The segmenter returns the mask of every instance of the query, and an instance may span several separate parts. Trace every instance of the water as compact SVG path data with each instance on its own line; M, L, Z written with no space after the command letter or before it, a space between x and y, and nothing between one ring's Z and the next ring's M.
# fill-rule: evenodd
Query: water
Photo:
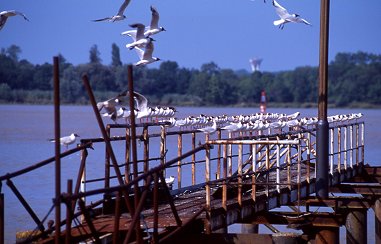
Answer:
M2 116L0 123L0 175L15 171L36 163L50 157L54 156L54 144L46 140L54 137L54 127L53 106L7 105L0 105L0 112ZM52 199L54 195L54 164L39 169L20 177L16 177L13 182L29 203L40 219L44 218L52 204ZM61 135L68 135L73 132L77 133L83 138L102 137L90 106L61 106ZM381 119L381 110L365 109L329 109L328 115L360 112L364 113L365 129L365 162L374 165L380 165L381 151L377 149L381 143L381 131L378 124ZM35 224L5 183L3 182L2 191L5 195L5 223L6 243L14 243L16 232L35 228ZM226 115L247 114L258 112L259 108L199 108L181 107L176 117L180 118L190 115L198 115L202 113L209 115ZM94 151L89 151L87 173L93 177L102 176L104 169L104 146L95 144ZM62 188L65 192L67 178L75 179L79 165L79 153L62 159ZM317 109L268 109L268 112L279 112L289 114L299 110L302 116L317 116ZM373 217L369 217L368 231L374 231L374 224ZM168 160L178 152L171 152L168 145L169 151ZM54 219L54 215L50 214L46 219ZM121 131L111 135L124 135ZM185 174L184 181L190 181ZM118 162L123 159L118 154ZM116 148L123 147L115 143ZM105 119L108 124L111 120ZM183 152L189 149L184 147ZM174 138L173 143L177 143Z

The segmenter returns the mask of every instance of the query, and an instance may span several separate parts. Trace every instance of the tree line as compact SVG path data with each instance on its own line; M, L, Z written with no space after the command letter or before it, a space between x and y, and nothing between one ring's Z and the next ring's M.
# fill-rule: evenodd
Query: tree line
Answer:
M275 106L316 106L318 89L318 67L305 66L296 68L290 71L270 72L257 72L252 73L242 70L223 69L213 62L204 64L198 69L181 68L175 61L163 61L158 68L140 67L134 67L134 88L149 98L150 104L186 106L251 106L259 104L261 91L265 89L267 96L267 102ZM355 53L338 53L329 65L329 105L335 107L377 107L381 105L381 55L372 54L363 52ZM63 56L59 55L61 99L62 103L73 104L88 104L88 97L82 83L82 74L87 73L97 100L107 99L127 89L127 64L121 63L118 45L112 44L112 63L108 65L103 65L97 46L91 46L89 53L89 63L74 65L68 62ZM26 60L18 60L21 49L17 46L13 45L0 51L0 103L22 103L45 104L53 102L53 69L52 64L48 63L34 65Z

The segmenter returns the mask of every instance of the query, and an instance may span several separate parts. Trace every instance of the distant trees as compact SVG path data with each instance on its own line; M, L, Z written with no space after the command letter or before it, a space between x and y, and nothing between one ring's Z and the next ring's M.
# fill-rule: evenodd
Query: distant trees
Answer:
M216 63L212 62L202 65L200 69L193 69L181 68L175 61L163 61L158 68L134 67L134 86L136 91L141 92L150 99L150 104L192 105L196 106L211 105L225 106L234 105L248 106L259 103L261 90L266 90L268 102L283 106L288 104L297 105L315 106L317 102L318 68L309 66L299 67L291 71L273 72L258 72L251 73L220 68ZM329 65L329 105L334 106L356 106L364 104L368 106L381 106L381 55L358 52L356 53L338 53L335 58ZM94 44L89 51L89 62L75 66L70 63L60 54L60 79L62 103L88 103L88 98L82 84L81 75L87 73L97 98L102 99L127 89L127 65L122 63L120 59L120 50L116 44L112 44L111 50L112 60L110 65L102 65L98 47ZM10 48L0 50L0 102L39 103L52 103L52 86L53 66L48 63L34 65L26 60L19 60L20 48L12 44Z

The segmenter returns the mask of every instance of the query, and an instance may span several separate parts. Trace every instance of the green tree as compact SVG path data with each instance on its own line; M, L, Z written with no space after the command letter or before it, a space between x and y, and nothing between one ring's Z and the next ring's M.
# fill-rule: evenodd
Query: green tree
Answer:
M111 65L115 67L121 66L122 64L120 57L120 50L118 46L114 43L112 45L112 61Z
M96 44L94 44L90 49L89 57L91 65L92 64L99 64L101 63L100 52L99 53L98 48Z

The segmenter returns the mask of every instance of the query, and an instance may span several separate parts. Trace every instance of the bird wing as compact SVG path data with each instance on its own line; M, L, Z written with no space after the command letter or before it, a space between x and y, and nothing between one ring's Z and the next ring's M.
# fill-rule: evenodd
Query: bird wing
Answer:
M29 20L26 16L26 15L21 12L13 10L12 13L13 11L14 15L18 15L22 16L25 20L29 21Z
M104 18L93 20L91 21L98 22L112 19L112 17L108 17Z
M135 28L136 28L136 40L139 40L146 37L144 35L145 25L140 23L134 23L136 24L131 24L130 27Z
M137 92L134 92L134 96L136 100L137 104L137 109L140 111L142 111L146 110L148 104L148 100L141 94Z
M152 57L153 52L154 48L153 43L152 41L149 41L145 48L144 54L143 55L143 59L148 60L150 60Z
M127 30L129 31L122 32L121 35L126 35L130 36L133 40L135 43L136 39L136 35L137 31L135 30Z
M129 4L131 0L125 0L121 6L120 7L117 14L118 15L122 16L126 8Z
M290 13L289 15L288 11L277 2L275 1L277 0L273 0L273 5L275 8L276 12L279 16L280 18L284 19L288 17L289 17Z
M8 17L4 15L0 15L0 31L2 29L6 22L8 18Z
M144 51L140 48L138 47L133 48L135 49L137 53L140 60L142 60L144 55Z
M152 13L152 16L150 25L150 29L154 29L158 28L159 14L156 9L156 7L155 9L152 5L150 8Z

